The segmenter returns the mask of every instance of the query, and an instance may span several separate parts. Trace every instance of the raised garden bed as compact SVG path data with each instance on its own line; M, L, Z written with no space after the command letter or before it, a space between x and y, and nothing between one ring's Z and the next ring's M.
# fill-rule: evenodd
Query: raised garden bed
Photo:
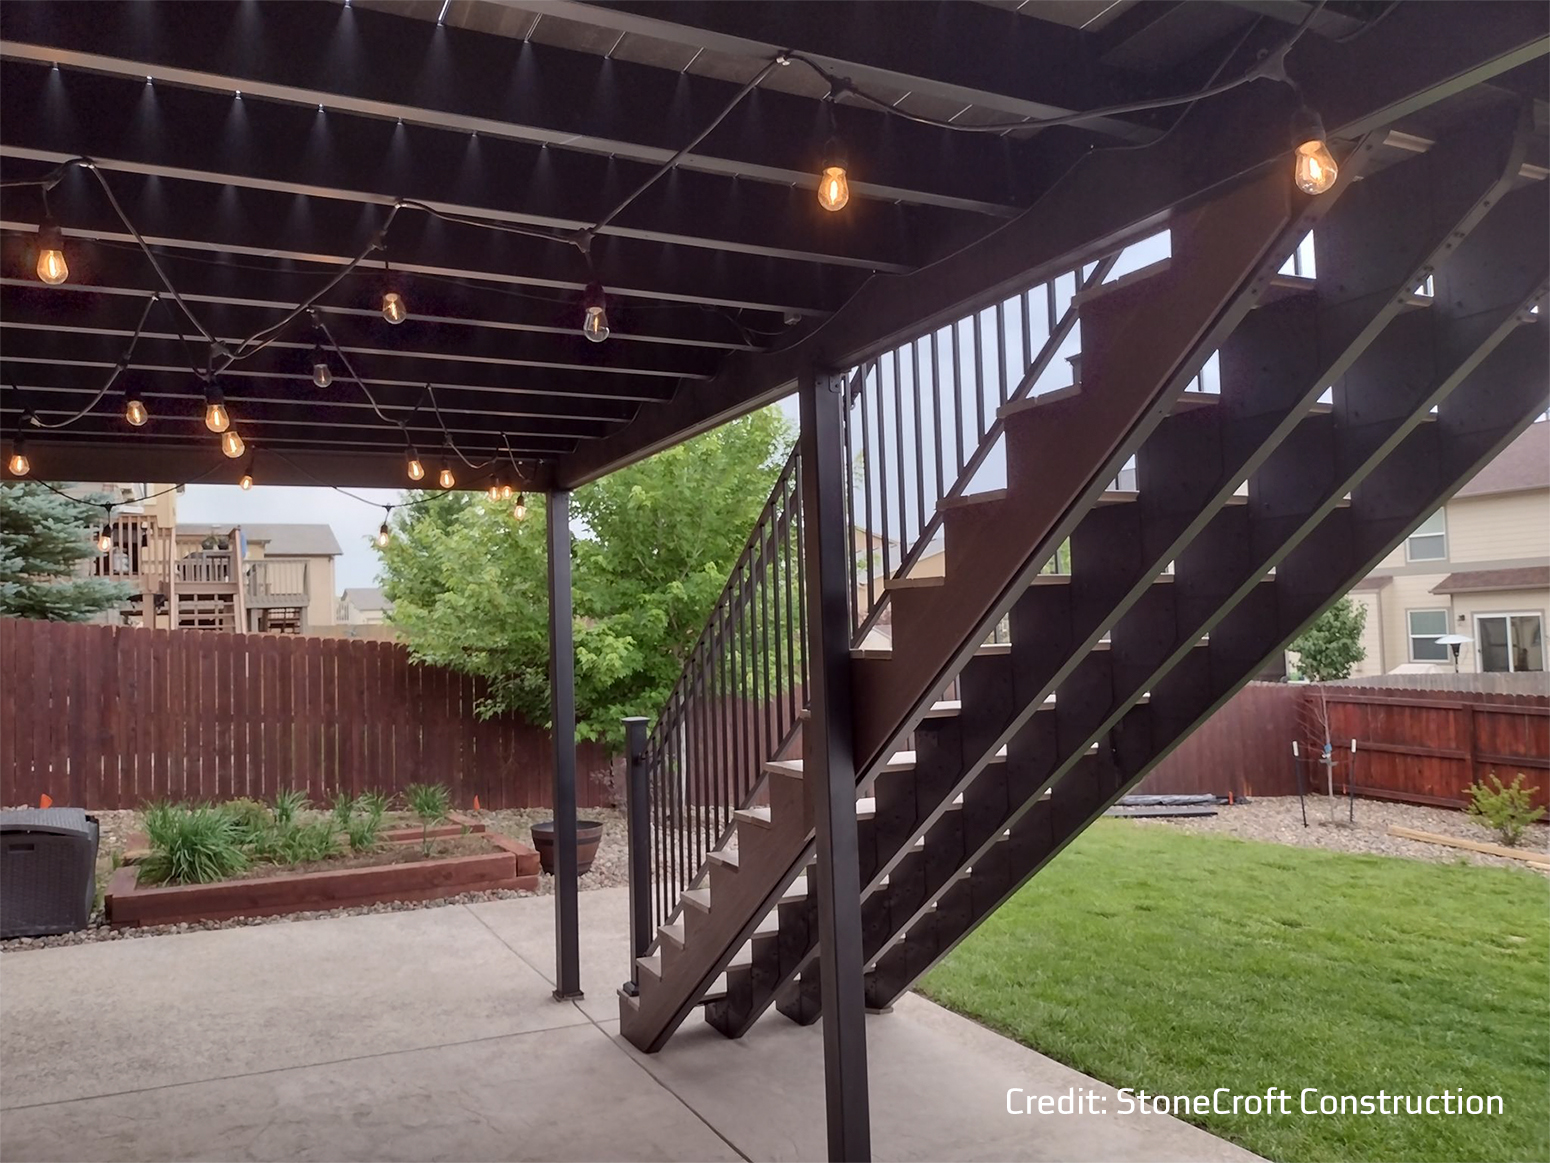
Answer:
M431 840L451 838L473 833L485 833L487 829L484 822L453 812L447 816L447 823L433 827L427 832ZM407 817L403 817L402 822L394 820L393 825L384 827L377 837L380 842L395 843L420 842L422 838L421 825L407 822ZM145 833L136 831L128 836L122 859L125 864L138 863L149 851L149 840Z
M438 898L469 892L499 890L537 890L540 859L534 849L469 821L469 836L477 835L489 851L465 855L437 856L357 867L329 868L305 872L284 871L205 884L139 886L137 867L131 863L113 872L105 896L106 919L115 928L263 916ZM464 835L462 822L432 831L448 839ZM396 845L421 839L418 827L411 836L396 838Z

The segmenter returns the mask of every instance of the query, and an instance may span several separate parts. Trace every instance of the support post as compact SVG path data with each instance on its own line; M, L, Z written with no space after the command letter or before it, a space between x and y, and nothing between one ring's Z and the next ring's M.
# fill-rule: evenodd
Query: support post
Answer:
M856 775L853 756L847 575L850 546L845 520L842 422L846 379L806 366L800 376L800 440L803 510L803 550L806 563L810 717L804 731L803 758L814 804L821 991L829 1159L852 1161L870 1159L869 1097L856 804Z
M558 1001L583 998L579 975L578 896L574 657L569 514L570 492L558 489L547 494L547 545L551 708L554 773L556 984L554 995Z
M631 967L626 992L638 994L639 968L638 959L644 956L651 940L650 842L646 752L648 719L641 717L624 718L627 764L627 805Z

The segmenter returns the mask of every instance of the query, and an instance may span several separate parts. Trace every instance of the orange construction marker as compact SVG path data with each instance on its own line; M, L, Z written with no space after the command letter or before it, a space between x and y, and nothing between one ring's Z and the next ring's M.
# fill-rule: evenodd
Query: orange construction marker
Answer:
M40 809L45 809L51 807L53 803L52 797L45 793L40 795L39 805Z
M475 794L473 801L473 808L476 812L480 810L480 804L479 797Z

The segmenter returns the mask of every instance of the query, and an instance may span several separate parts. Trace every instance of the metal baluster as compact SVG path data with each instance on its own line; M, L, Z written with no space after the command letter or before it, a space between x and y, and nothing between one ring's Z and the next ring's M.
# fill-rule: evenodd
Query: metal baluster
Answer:
M864 521L853 522L853 527L859 530L863 538L866 567L867 606L865 614L856 618L857 628L865 615L869 615L877 603L874 581L875 570L872 549L872 480L873 462L871 450L870 427L865 389L865 373L863 369L858 397L862 443L862 467L865 508Z
M985 387L983 371L983 347L979 315L975 313L969 317L973 335L973 384L975 389L977 426L975 439L976 445L983 441L987 428L985 409Z
M923 436L923 414L921 403L919 341L910 343L912 376L912 396L915 433L917 521L917 536L924 530L926 523L925 482Z
M904 413L899 349L895 348L890 354L893 372L896 465L900 561L901 568L909 539L908 530L907 484L905 472Z
M850 390L851 381L847 381L847 388L842 411L842 439L844 454L845 485L844 508L848 540L854 538L853 531L863 527L863 523L856 518L855 509L854 469L852 441L852 414L854 397ZM854 646L861 613L858 609L858 559L852 540L848 563L848 575L851 641ZM791 462L799 469L794 475L798 500L793 502L793 511L799 511L800 485L799 457Z
M930 337L930 360L932 387L933 445L933 454L936 472L936 494L938 502L945 496L944 469L944 452L942 444L941 378L939 368L939 359L938 330L932 330Z
M887 471L887 435L884 406L884 396L881 361L875 361L873 366L876 373L876 398L878 427L879 511L882 540L882 576L885 581L892 576L889 530L889 519Z
M995 317L997 341L997 367L1000 404L1006 404L1008 396L1007 355L1004 310L1004 302L998 301L995 306Z
M960 343L958 326L955 322L950 328L953 389L953 409L957 472L960 478L965 464L963 430L963 415Z

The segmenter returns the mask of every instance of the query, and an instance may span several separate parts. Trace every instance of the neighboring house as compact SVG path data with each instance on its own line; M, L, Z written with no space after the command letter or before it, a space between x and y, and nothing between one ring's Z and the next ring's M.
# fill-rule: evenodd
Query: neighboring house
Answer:
M386 599L380 587L351 587L343 591L338 603L337 623L347 625L374 625L383 623L392 611L394 603Z
M185 575L179 582L180 589L199 584L218 598L221 592L214 584L231 578L223 563L233 552L241 580L240 601L233 603L236 617L228 619L247 631L302 633L309 629L335 624L335 560L343 552L330 526L323 524L286 524L254 523L233 527L181 524L176 527L176 554ZM205 571L193 563L208 560L212 569ZM221 612L219 599L212 604Z
M1450 648L1436 640L1445 635L1465 635L1473 641L1461 647L1457 667L1468 672L1545 671L1546 665L1545 626L1550 614L1550 420L1534 423L1351 591L1351 597L1367 608L1366 658L1355 671L1357 677L1405 671L1447 671L1454 667Z

